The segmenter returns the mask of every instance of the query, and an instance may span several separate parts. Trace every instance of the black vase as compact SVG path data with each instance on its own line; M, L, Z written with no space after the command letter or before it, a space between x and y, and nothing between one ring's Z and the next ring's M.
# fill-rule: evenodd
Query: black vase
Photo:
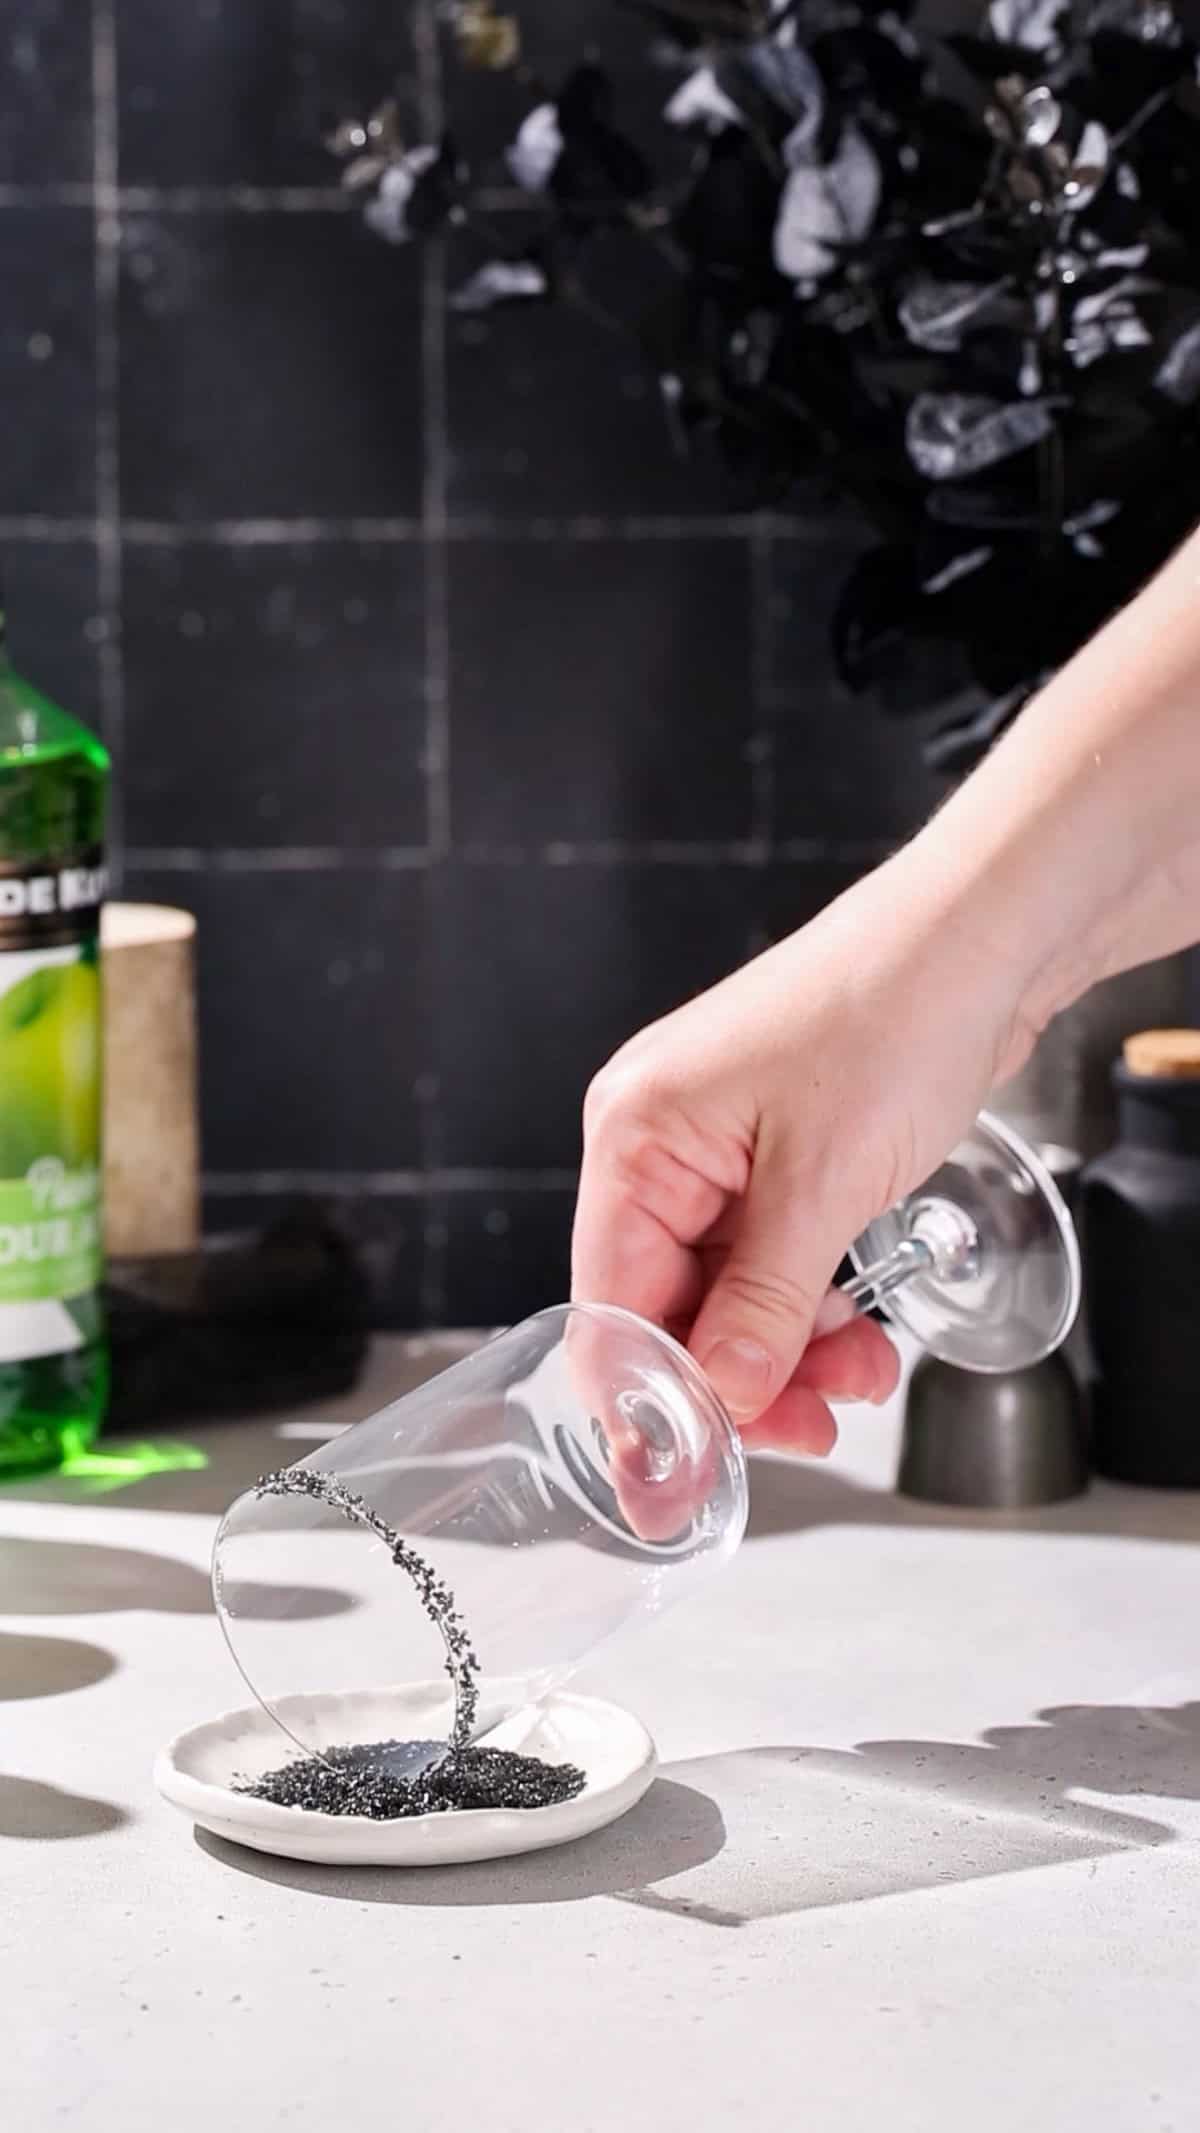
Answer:
M1094 1465L1109 1478L1158 1487L1200 1488L1200 1079L1133 1072L1123 1061L1112 1070L1119 1106L1116 1144L1085 1168L1081 1184L1081 1221L1087 1272L1086 1299L1094 1373Z

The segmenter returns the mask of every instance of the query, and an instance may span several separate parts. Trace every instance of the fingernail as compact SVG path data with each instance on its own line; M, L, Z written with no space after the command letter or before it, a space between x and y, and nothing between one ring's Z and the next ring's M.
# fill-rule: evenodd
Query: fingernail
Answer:
M733 1415L756 1415L767 1406L773 1372L773 1359L767 1351L750 1340L728 1339L717 1342L702 1359L702 1365L719 1397Z
M812 1331L812 1338L820 1338L839 1330L853 1321L858 1315L857 1306L838 1289L830 1289L823 1297L816 1311Z

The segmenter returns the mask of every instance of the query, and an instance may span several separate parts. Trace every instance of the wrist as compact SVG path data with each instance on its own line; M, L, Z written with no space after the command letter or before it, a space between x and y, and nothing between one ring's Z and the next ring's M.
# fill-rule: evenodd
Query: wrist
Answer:
M1077 911L1070 888L1059 878L1055 842L1033 822L1006 832L999 818L972 824L948 806L882 871L879 885L885 898L903 913L914 943L922 943L925 991L953 1003L955 1020L972 1028L988 1062L992 1083L999 1083L1020 1070L1048 1023L1102 975L1095 938L1082 897Z
M1138 804L1136 763L1129 763L1129 742L1105 752L1092 746L1075 677L1068 671L1038 697L993 753L899 857L921 883L941 926L963 941L965 953L989 964L1005 996L1008 1025L1001 1071L1015 1073L1048 1023L1100 979L1155 952L1152 945L1138 953L1132 939L1150 865L1145 834L1154 810Z

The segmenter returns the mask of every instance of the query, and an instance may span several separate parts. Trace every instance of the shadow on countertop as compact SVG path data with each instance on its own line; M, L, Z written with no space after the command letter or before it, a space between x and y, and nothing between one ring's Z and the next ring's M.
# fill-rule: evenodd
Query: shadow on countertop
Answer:
M975 1742L878 1741L844 1751L796 1745L758 1747L670 1764L638 1808L610 1829L559 1850L462 1868L391 1870L323 1868L261 1855L196 1831L196 1842L215 1861L252 1877L321 1897L412 1908L519 1906L609 1897L695 1925L729 1929L811 1910L830 1909L1169 1843L1175 1834L1161 1819L1075 1800L1071 1791L1097 1792L1119 1799L1200 1800L1200 1703L1175 1707L1071 1706L1046 1710L1028 1725L991 1729Z
M864 1486L819 1461L757 1456L751 1460L751 1497L747 1541L838 1525L982 1532L1032 1532L1135 1538L1194 1546L1200 1535L1200 1492L1140 1489L1093 1479L1084 1495L1064 1502L1015 1510L980 1510L931 1504L902 1496L892 1489Z
M64 1638L0 1631L0 1703L60 1695L91 1687L108 1678L116 1670L117 1662L111 1653L94 1644Z
M719 1855L726 1839L721 1812L709 1796L668 1774L658 1779L640 1804L615 1824L589 1838L549 1850L458 1868L378 1869L314 1866L259 1853L196 1830L196 1843L216 1861L258 1879L334 1899L422 1907L518 1906L565 1903L637 1889L696 1869Z
M109 1834L132 1820L126 1811L110 1802L69 1792L46 1783L0 1772L0 1839L8 1838L43 1841L57 1841Z
M190 1431L186 1450L197 1456L192 1467L141 1473L131 1447L129 1479L101 1481L56 1473L0 1483L0 1518L6 1501L54 1503L218 1516L265 1471L292 1463L357 1420L376 1412L469 1351L473 1337L451 1335L419 1340L377 1340L365 1375L352 1396L317 1403L284 1417L276 1413L198 1424ZM747 1542L838 1525L990 1532L1016 1531L1139 1538L1171 1544L1194 1544L1200 1533L1200 1492L1141 1490L1094 1480L1085 1495L1066 1502L1016 1511L979 1511L927 1504L900 1496L892 1489L860 1485L836 1468L817 1461L758 1455L751 1459L751 1503ZM126 1440L116 1435L101 1442L118 1460Z
M122 1432L105 1431L97 1447L114 1469L108 1474L89 1472L86 1459L79 1473L45 1473L0 1480L0 1517L7 1501L88 1506L221 1516L233 1500L265 1472L291 1464L357 1421L376 1412L458 1360L478 1344L478 1336L451 1334L418 1338L383 1337L375 1340L355 1389L335 1397L299 1402L291 1410L231 1415L189 1423L184 1438L146 1444Z
M137 1611L190 1615L210 1614L213 1607L209 1575L194 1565L150 1551L79 1541L55 1541L0 1534L0 1616L62 1616ZM318 1619L348 1611L355 1604L352 1596L331 1588L300 1588L239 1584L239 1613L258 1620L273 1620L282 1613L291 1618Z

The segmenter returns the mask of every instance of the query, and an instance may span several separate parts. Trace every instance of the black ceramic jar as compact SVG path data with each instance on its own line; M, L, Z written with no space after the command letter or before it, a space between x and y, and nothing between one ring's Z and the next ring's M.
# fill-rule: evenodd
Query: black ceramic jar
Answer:
M1094 1463L1100 1474L1150 1486L1200 1488L1200 1030L1150 1031L1129 1039L1113 1074L1118 1098L1118 1140L1083 1172L1080 1207L1086 1270L1087 1311L1094 1370Z

